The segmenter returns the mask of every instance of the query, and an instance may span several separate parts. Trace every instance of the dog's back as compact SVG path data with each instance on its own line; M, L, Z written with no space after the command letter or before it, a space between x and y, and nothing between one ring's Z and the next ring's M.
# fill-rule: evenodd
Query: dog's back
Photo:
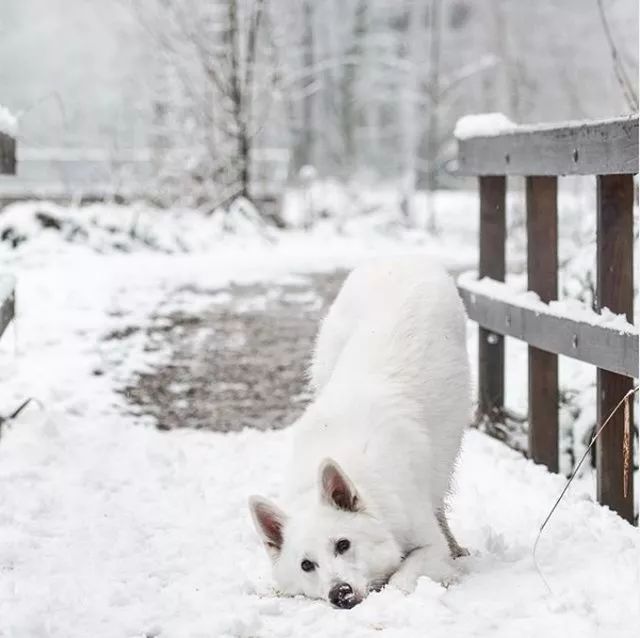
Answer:
M470 415L470 396L464 312L453 281L438 263L422 256L386 259L357 269L349 275L320 329L311 370L311 379L317 399L297 425L294 473L308 475L299 486L316 479L312 471L324 456L335 458L356 481L368 483L374 491L384 484L393 494L377 495L382 499L397 499L405 483L413 484L437 508L448 490L452 468L459 449L462 432Z
M348 276L322 325L318 335L311 371L311 381L316 392L322 389L334 373L339 359L352 354L371 365L390 369L394 364L417 377L426 372L424 355L446 360L453 354L456 347L465 347L464 310L452 279L440 264L425 256L407 256L377 261L356 269Z

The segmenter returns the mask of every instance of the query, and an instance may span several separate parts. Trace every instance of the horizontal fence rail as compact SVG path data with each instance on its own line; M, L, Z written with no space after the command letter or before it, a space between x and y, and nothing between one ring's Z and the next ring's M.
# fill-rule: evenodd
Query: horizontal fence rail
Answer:
M621 330L617 327L582 321L554 311L546 304L528 304L509 298L514 296L507 284L492 281L490 286L478 286L478 281L465 277L459 278L458 287L469 318L491 332L516 338L545 351L570 357L612 372L631 377L638 376L640 338L637 330Z
M634 174L638 172L638 116L595 122L580 122L539 126L514 126L513 130L497 135L486 135L458 140L458 173L462 175L505 175L534 176Z
M478 417L494 422L505 419L504 396L505 373L504 334L528 342L529 384L528 451L530 458L558 472L558 355L573 357L597 367L597 423L602 423L639 377L638 330L633 324L633 174L638 173L638 115L609 120L521 126L501 121L493 134L486 120L479 125L477 135L462 125L463 136L458 138L458 174L478 176L480 197L480 249L479 278L491 278L491 283L461 277L459 289L470 318L479 324L478 361ZM577 315L553 303L558 294L557 177L561 175L592 175L597 183L597 282L594 305L599 313ZM597 499L631 522L635 520L633 489L633 429L625 428L623 410L618 411L596 442ZM511 293L504 282L506 176L512 175L526 177L527 261L528 289L538 295L535 302ZM608 323L602 315L605 308L627 320ZM628 410L633 423L633 403Z

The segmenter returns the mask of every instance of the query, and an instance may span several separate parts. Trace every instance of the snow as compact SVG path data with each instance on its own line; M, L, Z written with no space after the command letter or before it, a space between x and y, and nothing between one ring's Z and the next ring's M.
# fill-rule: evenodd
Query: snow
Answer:
M246 495L255 491L276 496L290 432L219 434L192 432L165 433L128 422L96 404L84 414L37 413L22 419L3 439L0 490L5 518L1 558L5 573L0 590L0 628L9 635L86 636L327 636L420 636L428 625L430 636L538 636L542 634L574 636L632 635L639 616L629 605L638 586L638 532L614 515L576 494L570 494L541 540L537 559L553 591L549 595L532 561L531 549L538 526L561 486L561 481L475 431L466 436L451 523L472 552L459 583L446 590L424 578L410 597L390 589L374 594L350 613L334 610L322 602L276 597L271 587L266 556L256 540L246 509Z
M305 182L310 182L317 179L317 171L315 167L310 165L303 165L300 169L298 173L299 179Z
M476 137L482 137L495 136L516 130L517 126L506 116L502 113L494 112L495 113L472 114L461 117L456 123L454 131L454 137L460 140Z
M473 196L467 193L441 193L435 203L449 214L445 219L448 228L455 229L456 237L430 237L399 219L392 201L370 203L365 196L354 198L328 185L312 194L317 205L329 215L327 219L319 219L310 232L298 230L305 217L300 212L304 194L293 191L285 204L284 218L293 226L293 230L279 231L257 223L251 211L239 204L226 211L220 210L207 217L192 209L160 211L142 204L125 207L99 204L82 207L65 207L46 202L29 202L13 204L0 213L0 236L6 242L17 246L16 257L22 259L32 256L37 259L60 252L62 239L66 249L81 248L102 252L162 251L167 253L206 252L214 246L218 252L233 254L242 249L264 253L273 252L276 260L281 254L308 253L310 263L320 264L323 269L331 269L337 262L352 265L368 254L403 252L428 248L458 272L475 265L477 250L472 243L477 222L472 206ZM465 251L457 250L461 234L469 245ZM370 211L365 215L354 215L352 210L365 206Z
M23 203L0 214L2 229L13 228L26 237L14 251L0 243L0 270L17 275L18 320L0 342L0 408L6 415L27 395L38 399L15 422L3 425L0 452L0 636L199 638L297 636L350 637L479 636L630 636L637 631L640 539L636 529L596 503L584 483L574 484L545 531L538 549L537 561L552 590L549 594L533 563L532 548L539 526L565 482L483 434L471 430L466 437L450 511L452 528L473 554L465 560L459 581L447 590L423 578L414 594L407 596L387 587L350 611L334 610L323 602L278 597L272 589L267 560L251 525L245 498L255 492L276 499L290 439L289 430L222 434L190 430L158 431L149 417L132 413L119 391L136 372L164 362L168 352L145 350L144 330L119 340L104 340L105 334L131 326L152 327L159 314L229 301L225 293L216 292L230 283L275 282L314 271L350 266L369 256L413 250L435 252L455 270L475 262L476 254L459 240L476 215L451 216L451 227L462 226L461 233L432 240L420 232L391 225L383 214L320 224L310 233L291 231L275 236L239 223L224 230L213 220L174 210L153 217L146 209L97 206L79 210ZM63 220L62 230L43 227L35 215L40 210Z
M547 122L532 124L515 124L504 114L497 112L491 113L471 114L458 118L454 130L454 137L459 140L463 140L476 137L491 137L509 133L532 133L565 128L576 128L584 126L593 126L621 121L620 118L608 118L596 120L574 120L558 122ZM632 114L626 117L630 120L637 116Z
M4 275L0 275L0 303L6 299L11 293L15 287L15 278L11 276Z
M635 113L615 117L595 119L576 119L550 122L530 123L514 125L514 131L521 133L530 133L560 129L570 128L589 127L619 122L623 120L633 121L637 116Z
M638 335L637 327L628 322L624 314L617 314L605 307L598 313L575 299L567 299L552 301L548 304L542 301L536 292L528 290L518 290L503 282L497 281L488 277L478 278L477 272L469 271L460 275L459 280L464 287L472 293L488 296L494 299L542 314L569 319L574 321L607 328L622 333Z
M8 108L0 104L0 133L4 133L12 137L16 135L17 131L17 118L10 112Z

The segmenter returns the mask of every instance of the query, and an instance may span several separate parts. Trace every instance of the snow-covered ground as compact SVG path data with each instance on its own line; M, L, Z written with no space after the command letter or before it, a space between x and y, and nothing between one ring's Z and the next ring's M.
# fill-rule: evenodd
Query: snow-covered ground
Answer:
M28 395L38 399L14 422L4 425L0 442L0 637L134 637L407 636L630 636L638 630L639 531L595 503L588 479L572 488L545 532L538 549L538 564L551 588L549 593L533 562L532 547L539 526L564 482L529 462L502 445L473 430L466 436L450 518L457 535L471 550L458 583L446 590L423 578L415 594L406 596L388 587L349 612L335 610L320 601L279 598L271 588L266 556L254 533L246 506L246 496L256 491L276 499L290 435L289 431L220 433L179 430L160 432L149 417L133 415L119 391L134 373L161 363L168 352L145 349L144 330L118 340L103 340L107 333L134 325L151 326L161 310L190 310L226 300L214 290L236 283L284 281L310 272L350 266L369 256L409 251L433 251L457 272L475 264L474 237L478 210L474 198L463 194L442 202L442 236L435 239L393 222L381 211L356 219L320 223L313 231L276 233L255 228L241 216L234 222L183 214L99 206L74 212L40 205L19 205L0 215L0 231L24 236L15 250L0 242L0 271L18 276L18 319L0 341L0 411L6 414ZM48 227L34 215L39 211L63 219L62 228ZM517 374L511 386L527 385Z

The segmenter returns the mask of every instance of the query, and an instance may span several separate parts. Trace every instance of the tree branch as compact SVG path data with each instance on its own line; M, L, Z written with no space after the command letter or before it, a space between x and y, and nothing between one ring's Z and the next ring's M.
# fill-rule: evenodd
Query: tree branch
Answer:
M638 111L638 97L627 75L617 50L603 6L602 0L596 0L599 12L601 23L609 46L615 74L623 93L628 106L634 112Z

